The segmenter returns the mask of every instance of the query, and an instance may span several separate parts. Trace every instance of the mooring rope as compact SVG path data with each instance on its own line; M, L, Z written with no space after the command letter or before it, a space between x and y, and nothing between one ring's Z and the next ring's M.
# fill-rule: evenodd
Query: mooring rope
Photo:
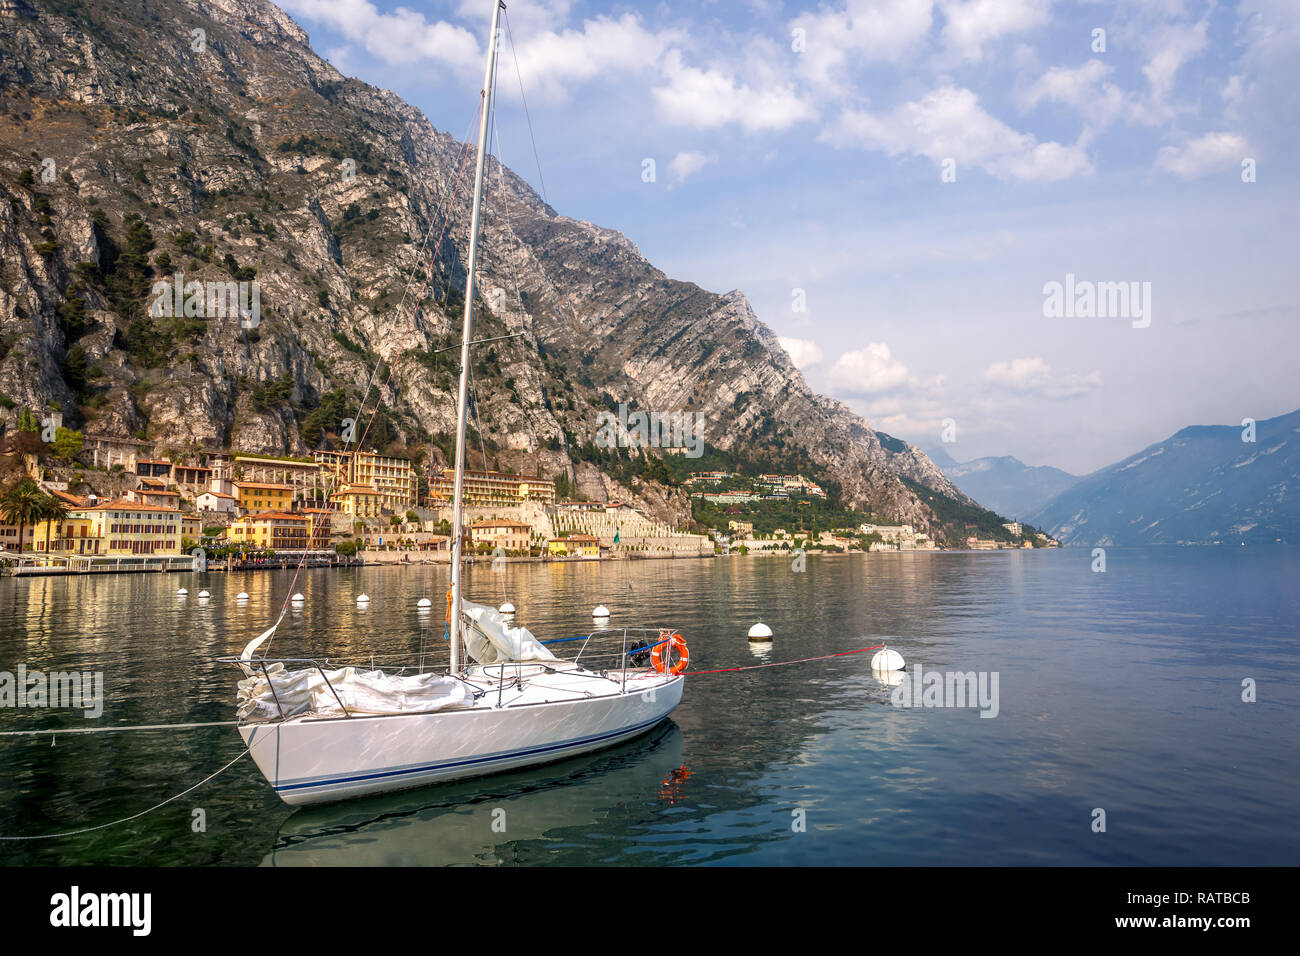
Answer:
M804 659L768 663L703 671L686 671L681 675L687 677L725 673L811 662L854 655L883 648L887 645L882 644L864 648Z
M0 737L21 736L39 736L65 734L80 734L91 733L181 729L223 726L238 726L238 721L215 721L207 722L97 727L36 730L10 731L0 732Z
M219 770L183 791L170 797L154 806L127 817L99 825L61 833L24 836L0 836L0 841L9 842L64 838L81 835L104 829L137 819L157 810L197 789L227 770L251 751L251 745ZM269 735L263 740L272 739L274 735Z

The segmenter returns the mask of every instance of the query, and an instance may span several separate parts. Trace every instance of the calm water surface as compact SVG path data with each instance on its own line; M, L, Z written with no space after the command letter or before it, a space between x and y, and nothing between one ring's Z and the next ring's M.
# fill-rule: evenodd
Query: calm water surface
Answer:
M1107 573L1092 573L1088 550L810 557L804 574L777 557L513 566L504 574L472 568L468 595L490 603L512 600L522 622L545 639L586 633L594 604L608 605L615 624L674 623L690 642L693 668L710 669L817 656L888 641L914 668L999 674L999 714L987 720L974 709L896 708L864 656L689 679L683 703L662 730L620 748L539 769L296 812L281 803L247 758L202 788L146 817L89 835L0 845L0 864L316 865L321 864L1300 864L1296 803L1300 767L1300 550L1281 548L1108 550ZM0 669L104 671L105 725L230 720L237 672L211 658L233 654L271 622L292 585L292 571L0 580ZM0 739L0 836L57 833L129 816L191 786L241 753L233 727L180 731ZM287 617L275 640L276 654L312 656L397 652L441 642L445 568L312 570L294 586L308 601ZM86 725L78 712L0 709L0 730ZM747 628L760 619L774 628L776 641L766 650L746 642ZM424 624L414 605L431 597L436 611ZM1241 701L1245 678L1256 681L1258 702ZM1094 807L1106 811L1106 833L1092 832ZM193 832L194 810L204 811L207 832ZM367 610L354 604L361 591L373 597Z

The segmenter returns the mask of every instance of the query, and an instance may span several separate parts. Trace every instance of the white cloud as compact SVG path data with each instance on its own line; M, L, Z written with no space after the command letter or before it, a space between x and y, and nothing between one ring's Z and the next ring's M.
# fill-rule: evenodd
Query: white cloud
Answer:
M1020 102L1027 108L1033 108L1043 101L1063 103L1074 107L1084 115L1092 126L1098 129L1105 128L1129 109L1128 98L1117 85L1103 80L1112 72L1112 67L1095 58L1076 68L1054 67L1046 72L1020 95Z
M680 37L676 31L651 32L645 29L639 16L629 13L616 19L600 16L584 21L581 30L567 29L560 32L545 31L517 40L520 73L529 92L538 89L539 98L558 99L567 94L567 84L595 80L615 72L637 74L655 68L668 48Z
M1213 170L1226 170L1239 167L1242 159L1249 155L1249 146L1240 134L1225 132L1207 134L1180 147L1168 146L1158 152L1155 162L1156 167L1189 180Z
M528 27L515 36L520 71L529 93L539 99L559 99L567 95L568 84L589 81L616 71L624 73L642 72L655 66L669 46L682 37L677 31L648 32L637 14L627 13L617 18L598 16L584 21L580 29L545 29L565 19L571 4L564 0L545 4L533 3L514 13L516 21L523 19ZM326 26L389 65L406 65L427 60L439 63L477 83L482 76L483 49L479 40L486 35L488 24L485 18L478 32L444 21L429 22L421 13L400 6L390 13L380 11L370 0L281 0L281 5L292 14ZM503 93L518 89L514 82L499 84ZM513 74L514 65L503 52L502 63ZM470 20L482 11L460 11Z
M932 27L934 0L847 0L843 8L831 9L823 7L816 14L803 14L788 23L791 36L796 28L804 31L806 49L798 58L798 71L817 86L838 86L843 69L850 61L900 63L910 59L922 46Z
M1151 56L1143 70L1149 84L1152 97L1157 104L1163 104L1171 91L1176 73L1186 63L1205 49L1207 21L1202 20L1195 24L1169 24L1152 32L1150 46Z
M778 341L788 354L793 364L801 370L822 362L824 355L823 350L814 340L784 337L778 337Z
M908 369L893 357L887 343L872 343L862 349L845 353L836 361L827 374L827 379L832 387L844 393L863 395L886 391L904 385L908 379Z
M1038 357L1028 357L993 363L985 372L985 381L1013 391L1054 399L1071 398L1083 395L1102 384L1100 372L1094 371L1085 375L1074 373L1063 375L1053 374L1045 361Z
M343 35L347 40L362 46L374 57L391 64L407 64L427 58L450 65L453 69L470 69L481 57L478 38L468 30L443 21L430 22L420 13L401 7L390 13L381 13L369 0L280 0L280 5L290 13L322 24ZM485 22L483 32L488 30Z
M905 153L924 156L938 163L950 158L957 162L959 178L962 165L975 165L1000 178L1053 182L1092 171L1092 165L1081 145L1067 146L1055 142L1039 143L1032 134L1019 133L981 108L977 95L968 89L944 86L884 114L848 110L821 137L836 146L853 146L882 151L891 156Z
M670 162L669 167L678 183L709 165L717 162L717 154L706 154L696 151L679 152Z
M813 107L796 93L791 85L770 77L758 88L737 79L733 74L723 69L702 70L685 64L679 51L673 50L665 57L663 70L666 84L654 88L653 94L661 113L668 121L696 128L715 128L734 123L749 132L783 130L814 115Z
M1029 31L1047 23L1052 0L940 0L939 4L947 21L940 36L948 51L960 60L977 62L983 59L985 46L1003 36Z

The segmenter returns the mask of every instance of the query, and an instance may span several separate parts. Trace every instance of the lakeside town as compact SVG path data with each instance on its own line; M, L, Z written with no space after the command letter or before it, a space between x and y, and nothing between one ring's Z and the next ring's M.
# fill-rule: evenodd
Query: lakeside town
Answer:
M445 468L421 470L413 461L373 451L315 451L310 458L231 452L168 455L144 441L88 435L63 467L47 467L38 450L9 449L22 458L23 477L0 499L0 560L11 574L35 574L190 569L198 556L217 568L280 567L303 560L316 564L448 562L455 473ZM462 497L467 515L465 552L472 555L539 560L595 560L619 558L669 558L809 550L828 552L938 550L930 535L907 524L865 523L815 532L797 528L756 529L753 521L734 518L706 533L673 526L624 501L561 500L551 478L495 471L467 471ZM695 474L682 483L692 499L740 514L740 506L825 500L824 490L802 475L760 475L755 479L718 471ZM966 545L977 550L1009 547L1006 541L969 538ZM1013 538L1022 535L1018 524L1004 525Z

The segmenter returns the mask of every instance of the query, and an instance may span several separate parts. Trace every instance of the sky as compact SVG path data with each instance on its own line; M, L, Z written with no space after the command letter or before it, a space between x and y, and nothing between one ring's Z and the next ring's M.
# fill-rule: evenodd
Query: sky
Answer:
M878 429L963 461L998 454L1086 475L1190 425L1262 420L1299 408L1300 274L1296 261L1300 198L1300 4L1294 0L1061 2L1057 0L870 0L617 3L511 0L498 80L501 157L563 214L622 231L664 273L718 293L741 289L816 390L842 400ZM458 138L467 137L481 83L492 0L398 4L383 0L278 0L340 72L396 92Z

